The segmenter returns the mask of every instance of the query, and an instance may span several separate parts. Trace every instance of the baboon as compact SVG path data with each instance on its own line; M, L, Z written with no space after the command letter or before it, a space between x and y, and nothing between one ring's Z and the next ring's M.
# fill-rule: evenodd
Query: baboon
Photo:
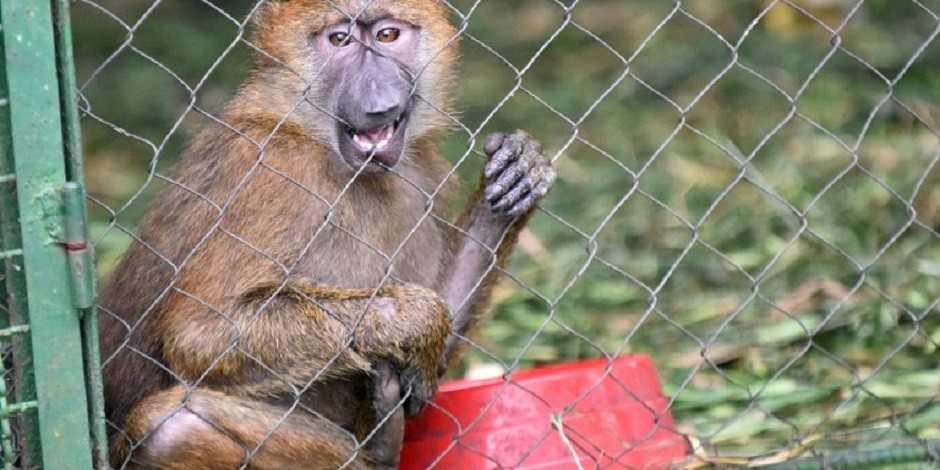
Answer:
M117 468L396 468L405 418L419 412L436 388L440 375L488 304L499 267L504 266L521 228L556 177L536 141L520 131L489 135L482 146L488 158L478 190L455 222L450 222L456 182L451 166L436 151L436 140L448 127L457 35L441 2L434 0L287 0L263 2L254 13L257 67L222 112L195 137L141 224L138 238L113 273L101 299L103 365L112 465Z

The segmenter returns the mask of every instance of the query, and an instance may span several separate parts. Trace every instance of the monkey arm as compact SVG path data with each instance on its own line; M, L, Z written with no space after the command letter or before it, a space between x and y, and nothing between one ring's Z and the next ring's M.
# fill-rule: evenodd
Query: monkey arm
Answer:
M168 366L188 382L204 376L206 385L233 384L243 393L255 395L283 392L296 392L316 377L337 377L360 371L371 372L375 363L384 362L399 370L404 384L411 385L413 399L406 403L406 412L414 414L435 389L442 364L442 349L449 332L449 317L445 305L435 293L422 287L407 285L388 286L375 289L352 289L317 286L300 281L289 283L281 289L274 285L260 286L252 290L226 313L180 305L190 311L167 317L170 323L163 337L164 356Z
M489 304L498 275L498 268L505 267L519 234L530 214L514 219L498 214L493 214L482 198L484 185L482 183L470 205L458 220L457 227L463 233L458 233L454 257L450 265L441 290L442 296L451 313L453 329L445 347L445 360L449 361L456 353L465 334L471 331Z
M473 328L489 304L499 269L505 267L520 232L533 213L536 204L550 189L556 177L550 163L542 154L538 143L521 130L511 134L491 134L483 149L490 158L479 186L466 210L457 222L458 233L454 237L453 258L440 289L445 302L451 313L453 334L448 338L445 348L445 360L452 359L465 335Z

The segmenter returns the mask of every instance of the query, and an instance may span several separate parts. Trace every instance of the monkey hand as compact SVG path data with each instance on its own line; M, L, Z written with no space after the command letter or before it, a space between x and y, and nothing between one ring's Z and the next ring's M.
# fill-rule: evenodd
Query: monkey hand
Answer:
M544 157L540 148L540 144L523 131L519 130L512 134L496 133L489 135L484 146L484 150L490 160L484 169L485 184L484 197L492 212L516 218L526 213L534 207L536 203L546 195L553 185L556 175L549 160Z
M434 291L414 285L388 286L380 290L380 297L375 300L376 315L382 321L366 326L371 331L364 331L362 336L369 339L365 344L361 344L362 352L372 359L374 371L382 371L387 365L396 372L400 383L394 383L382 374L377 374L382 380L374 380L374 387L395 387L400 385L401 395L406 396L404 404L405 416L412 417L419 413L436 390L444 370L444 344L450 332L450 314L442 299ZM392 395L383 389L376 389L373 396ZM382 418L382 410L377 410Z

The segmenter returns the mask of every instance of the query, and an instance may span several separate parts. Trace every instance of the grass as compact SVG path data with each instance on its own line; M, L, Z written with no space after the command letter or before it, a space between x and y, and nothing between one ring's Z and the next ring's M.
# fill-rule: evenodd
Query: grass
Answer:
M867 1L855 12L850 1L822 0L796 8L777 2L684 2L679 12L671 2L598 0L578 3L567 26L558 4L545 0L462 2L451 2L468 16L459 99L462 124L474 133L522 127L539 137L557 162L559 183L527 231L478 338L482 349L470 352L459 370L494 361L509 369L634 351L654 357L677 420L711 455L755 457L797 450L809 439L816 449L863 448L892 440L940 438L940 170L938 14L937 3ZM134 34L132 44L173 71L175 78L133 52L120 53L83 91L96 116L83 119L89 190L103 205L91 208L101 271L106 272L131 239L111 226L114 208L119 225L134 227L151 193L135 196L152 167L164 172L201 120L191 112L168 137L190 100L183 83L197 84L237 34L237 28L211 9L181 1L164 1ZM76 3L75 33L80 80L85 80L124 40L127 33L96 9ZM240 44L214 68L195 98L204 109L216 110L244 75L248 53ZM456 162L474 135L455 130L441 146ZM101 1L126 21L136 21L144 7ZM475 181L481 162L472 156L458 168L466 180ZM240 19L249 1L226 3L225 8ZM517 70L526 70L516 88ZM839 48L831 39L839 28Z

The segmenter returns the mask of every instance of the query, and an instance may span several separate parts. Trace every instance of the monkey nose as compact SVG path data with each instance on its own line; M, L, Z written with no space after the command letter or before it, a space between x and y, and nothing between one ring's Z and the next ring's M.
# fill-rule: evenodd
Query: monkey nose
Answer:
M379 120L396 119L401 112L404 106L404 101L398 92L390 87L377 87L373 86L368 90L364 102L363 111L370 119Z

